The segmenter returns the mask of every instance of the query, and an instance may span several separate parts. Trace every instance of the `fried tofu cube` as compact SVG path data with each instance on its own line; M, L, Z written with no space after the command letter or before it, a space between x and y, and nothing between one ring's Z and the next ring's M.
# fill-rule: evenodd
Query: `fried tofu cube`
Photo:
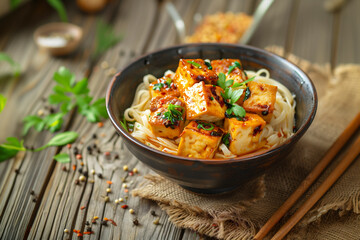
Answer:
M180 95L180 93L175 83L174 83L172 78L165 76L161 78L160 78L156 81L151 83L149 87L149 90L152 98L159 96L168 96L170 95L175 97L179 97Z
M223 99L221 95L223 89L217 86L207 85L203 82L199 82L188 88L184 92L183 97L186 104L186 116L188 120L203 120L207 121L212 122L218 121L224 119L225 115L226 107Z
M235 62L238 62L241 66L241 61L238 59L223 59L219 60L212 60L211 63L213 69L217 74L222 73L223 73L227 76L226 77L227 80L232 79L234 80L234 83L239 83L244 82L247 78L244 71L238 67L233 68L233 69L228 75L229 68L235 64Z
M259 142L260 136L263 129L266 123L261 117L256 114L247 113L245 117L241 121L236 118L226 118L224 124L224 128L230 135L230 142L229 149L232 153L237 155L241 155L255 151L261 148L264 144L263 142Z
M179 137L184 127L185 117L185 110L186 106L184 102L180 99L172 96L167 96L163 97L159 96L152 99L150 105L150 112L149 123L151 127L152 132L157 136L172 139Z
M263 83L259 83L253 81L248 83L248 87L250 91L250 97L243 102L243 108L248 112L255 113L262 117L266 122L270 122L272 117L275 106L277 89L277 86L275 86Z
M203 81L208 84L216 85L218 77L215 71L209 69L208 67L202 59L180 59L178 67L176 71L174 81L176 85L177 85L179 89L181 94L185 91L184 90L192 86L196 83Z
M213 158L214 155L221 141L222 137L224 133L224 130L212 123L204 121L191 121L184 129L181 135L180 143L178 149L178 155L187 157L200 158Z

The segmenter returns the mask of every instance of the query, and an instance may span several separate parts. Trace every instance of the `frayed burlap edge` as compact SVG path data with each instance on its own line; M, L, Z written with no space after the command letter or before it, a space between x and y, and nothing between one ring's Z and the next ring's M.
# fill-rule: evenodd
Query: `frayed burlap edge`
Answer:
M264 197L265 193L265 189L264 176L261 177L253 181L255 185L253 189L255 189L254 196L258 196L258 198L245 201L240 200L236 203L228 205L222 209L203 209L198 206L194 206L175 200L170 197L166 198L167 197L159 196L154 192L158 183L165 180L163 177L156 175L147 175L143 177L146 179L137 189L132 190L132 196L137 196L155 201L161 208L167 212L170 221L180 228L187 228L208 236L223 239L251 239L254 235L259 226L254 223L249 216L246 215L245 210L248 207L259 199ZM183 189L188 194L195 194Z

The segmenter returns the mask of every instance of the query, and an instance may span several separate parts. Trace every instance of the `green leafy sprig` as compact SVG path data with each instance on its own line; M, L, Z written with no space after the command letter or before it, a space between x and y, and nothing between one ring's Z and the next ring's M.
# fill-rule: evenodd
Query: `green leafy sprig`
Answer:
M213 69L211 64L210 60L207 59L205 60L204 61L209 70L212 70Z
M7 99L1 94L0 95L0 114L4 108L6 104Z
M122 38L122 36L115 33L115 31L112 26L106 23L102 20L98 20L96 30L96 45L95 50L92 58L96 58L113 46L117 44Z
M14 137L8 137L6 142L0 145L0 162L4 161L13 157L20 151L29 151L36 152L52 146L62 146L73 142L77 139L78 135L78 133L69 131L70 132L66 132L60 133L54 136L48 143L41 147L34 149L29 149L24 146L23 141L18 139ZM62 160L64 160L63 156L62 155Z
M68 21L66 10L64 5L61 0L47 0L47 1L49 4L51 6L56 10L61 20L61 21L66 22Z
M20 65L16 62L8 55L6 53L0 52L0 61L4 61L11 65L13 69L13 75L16 77L20 76Z
M104 118L108 118L105 105L105 98L100 98L93 102L93 97L89 96L88 80L85 78L77 82L74 74L64 67L60 67L60 69L54 74L53 79L57 84L53 89L53 94L50 95L48 100L50 104L55 104L60 106L60 112L56 113L52 113L44 117L40 117L36 115L31 115L24 118L24 125L23 134L25 135L32 126L38 131L47 130L54 132L60 129L64 120L63 117L74 108L77 107L79 113L85 116L89 122L97 122Z
M200 64L194 61L187 61L187 62L196 67L201 69L202 68Z
M240 70L242 66L241 65L238 61L234 61L236 62L233 62L231 66L230 66L228 70L228 74L230 74L237 66Z
M204 122L198 122L197 128L199 129L202 128L203 130L210 131L214 129L215 128L213 124L212 123Z
M174 105L170 103L168 106L168 110L167 111L163 113L163 119L166 119L172 123L170 124L174 124L177 121L183 120L183 117L182 117L184 109L183 107L178 105Z

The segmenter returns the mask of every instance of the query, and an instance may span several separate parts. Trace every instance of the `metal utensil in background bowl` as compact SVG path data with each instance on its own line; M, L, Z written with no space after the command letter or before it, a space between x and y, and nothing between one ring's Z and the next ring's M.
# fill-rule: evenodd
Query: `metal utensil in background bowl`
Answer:
M143 56L131 63L120 72L116 74L110 83L107 91L106 102L107 110L111 121L115 128L122 137L127 147L137 158L159 174L187 189L199 193L213 194L231 191L248 181L262 174L265 170L278 163L288 155L295 144L306 131L312 122L317 108L317 96L315 88L308 76L296 66L283 58L261 49L243 45L211 43L207 44L191 44L175 46L160 50ZM162 152L145 145L130 135L120 124L125 109L131 105L134 97L136 88L146 74L152 74L158 77L163 76L164 72L169 69L175 72L180 58L199 58L206 59L239 58L245 70L257 70L261 68L268 69L272 77L286 86L290 91L296 95L296 130L295 134L278 147L231 159L198 159L179 156Z

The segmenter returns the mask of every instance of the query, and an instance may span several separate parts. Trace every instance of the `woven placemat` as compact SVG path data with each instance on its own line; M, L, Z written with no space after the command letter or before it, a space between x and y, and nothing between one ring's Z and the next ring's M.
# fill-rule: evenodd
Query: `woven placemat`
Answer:
M344 65L337 67L332 74L329 65L320 66L301 59L292 55L286 56L286 58L297 65L308 74L314 83L318 92L319 102L317 114L312 125L304 136L297 144L295 148L282 164L266 172L265 176L248 183L232 194L208 197L194 194L159 176L147 176L143 185L133 191L133 195L156 201L162 209L166 211L169 216L169 220L179 227L191 229L205 235L222 239L251 239L256 232L296 188L316 164L360 109L360 65ZM360 234L360 218L358 214L360 210L360 179L359 174L360 162L358 158L347 171L289 234L286 239L357 239ZM279 224L283 223L325 178L340 160L341 156L336 159L315 184ZM283 49L275 46L267 49L283 57Z

